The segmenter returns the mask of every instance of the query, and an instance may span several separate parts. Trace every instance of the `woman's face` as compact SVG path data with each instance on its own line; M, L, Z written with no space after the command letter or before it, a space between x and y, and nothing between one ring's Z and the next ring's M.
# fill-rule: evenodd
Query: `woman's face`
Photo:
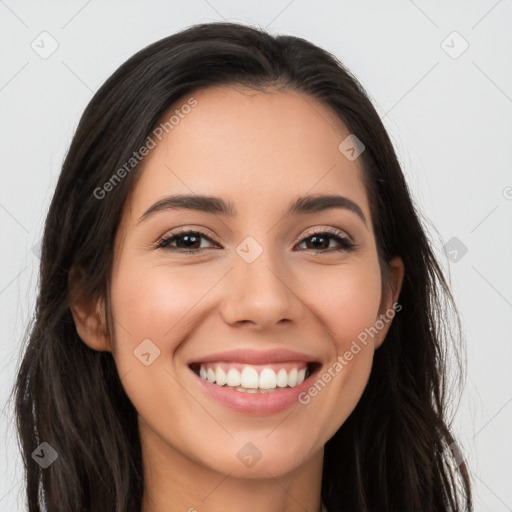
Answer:
M382 321L398 295L402 272L400 260L395 261L394 293L381 293L381 276L368 199L359 158L341 144L350 134L321 103L292 91L267 93L218 86L193 93L197 105L179 110L188 97L174 107L182 113L162 137L141 163L139 180L125 206L117 240L111 288L111 300L115 331L113 352L123 387L138 412L142 445L149 453L245 478L284 474L321 457L324 445L354 409L367 383L374 353L387 331L391 320ZM334 201L318 201L323 196L338 196Z

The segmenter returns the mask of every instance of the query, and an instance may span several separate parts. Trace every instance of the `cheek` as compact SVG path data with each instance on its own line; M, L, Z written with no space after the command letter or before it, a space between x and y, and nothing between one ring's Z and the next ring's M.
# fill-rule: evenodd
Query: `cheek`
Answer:
M123 381L125 387L136 381L136 386L131 390L135 395L155 389L169 388L171 378L165 370L172 371L175 352L190 329L190 320L194 315L194 308L212 285L208 279L199 280L192 271L155 265L151 266L145 265L135 258L127 258L119 262L112 280L112 311L114 326L114 356L120 377L128 374L130 378Z
M378 263L362 261L361 264L345 266L320 272L314 277L315 287L311 287L307 295L309 299L308 305L314 313L325 332L325 338L330 339L333 347L332 358L301 398L301 402L313 417L322 415L324 410L329 410L328 427L329 435L333 435L354 409L360 399L368 380L372 365L374 350L370 338L365 333L377 320L381 296L381 278Z
M125 339L128 332L130 344L140 342L146 338L152 339L160 348L163 353L172 353L179 340L178 334L183 329L187 322L187 315L201 300L208 288L208 282L194 277L194 273L162 266L145 267L136 263L121 262L115 279L112 284L112 309L116 322L116 339Z
M359 335L374 324L377 319L381 297L381 278L378 264L366 264L361 264L342 267L315 276L315 285L316 293L309 292L311 306L325 328L336 343L338 354L345 351L353 340Z
M173 411L186 408L186 401L181 388L174 377L174 357L177 349L190 330L190 320L194 315L194 308L212 285L209 279L200 279L192 269L179 269L161 265L148 266L136 258L127 257L120 260L112 280L112 311L114 326L114 358L125 391L139 414L144 418L155 419L155 410L164 417L163 411L169 409L168 397L173 396ZM172 414L167 420L172 424Z

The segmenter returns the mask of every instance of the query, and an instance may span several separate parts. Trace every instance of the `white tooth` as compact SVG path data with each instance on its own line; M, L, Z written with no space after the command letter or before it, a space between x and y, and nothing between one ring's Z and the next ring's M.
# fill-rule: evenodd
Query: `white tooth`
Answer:
M298 372L296 368L293 368L288 374L288 386L293 387L295 387L297 384L297 380Z
M288 375L285 369L281 368L278 372L277 374L276 383L278 387L286 387L288 384Z
M200 367L200 377L206 380L207 374L205 367L202 364Z
M259 387L262 389L272 389L276 387L277 378L276 374L272 369L268 368L264 368L261 372L259 376Z
M247 388L251 388L253 389L258 388L259 381L257 372L253 367L246 366L243 370L241 374L240 383L242 387Z
M217 385L222 386L225 384L226 384L227 379L226 374L222 368L221 367L217 367L216 372L216 381Z
M227 385L231 387L235 387L240 386L241 382L241 379L240 372L234 368L230 368L228 372L227 371L226 381Z
M305 379L306 369L305 367L298 372L297 383L297 385L301 384Z
M216 375L212 368L208 368L207 373L207 380L210 382L215 382L216 378Z
M247 391L245 392L250 393L258 393L257 389L252 389L250 388L245 390Z

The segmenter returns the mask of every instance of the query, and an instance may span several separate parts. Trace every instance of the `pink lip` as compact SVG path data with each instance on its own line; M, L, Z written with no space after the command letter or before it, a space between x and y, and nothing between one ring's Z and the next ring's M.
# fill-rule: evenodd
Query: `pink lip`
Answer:
M193 375L206 394L221 404L231 409L244 414L259 416L265 416L277 413L286 409L295 404L299 405L298 395L302 392L306 391L310 385L310 376L301 384L293 388L289 388L271 393L246 393L223 387L218 386L205 380L193 373Z
M250 364L259 364L285 362L304 361L308 363L318 362L313 356L285 349L275 349L267 351L248 350L237 350L225 351L196 358L188 363L200 363L224 361L236 362Z
M294 405L299 405L298 395L308 389L312 379L319 372L319 368L315 368L311 375L298 386L291 388L284 388L276 392L264 393L250 393L242 392L223 386L219 386L204 380L191 370L192 375L200 388L208 397L233 410L247 415L266 416L280 412ZM282 349L276 349L264 352L252 350L237 350L222 352L194 359L194 363L202 363L222 361L228 361L249 364L261 364L292 361L304 361L309 363L318 362L315 358L305 354Z

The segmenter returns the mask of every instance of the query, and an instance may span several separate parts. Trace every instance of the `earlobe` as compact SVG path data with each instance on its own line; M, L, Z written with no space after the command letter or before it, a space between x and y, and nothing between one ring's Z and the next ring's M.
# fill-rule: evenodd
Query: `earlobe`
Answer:
M84 343L94 350L101 351L111 351L110 342L107 332L104 310L104 305L102 299L91 299L77 298L81 295L77 291L82 272L74 269L70 274L70 278L69 282L71 292L69 296L74 298L70 303L70 308L76 328L78 334Z

